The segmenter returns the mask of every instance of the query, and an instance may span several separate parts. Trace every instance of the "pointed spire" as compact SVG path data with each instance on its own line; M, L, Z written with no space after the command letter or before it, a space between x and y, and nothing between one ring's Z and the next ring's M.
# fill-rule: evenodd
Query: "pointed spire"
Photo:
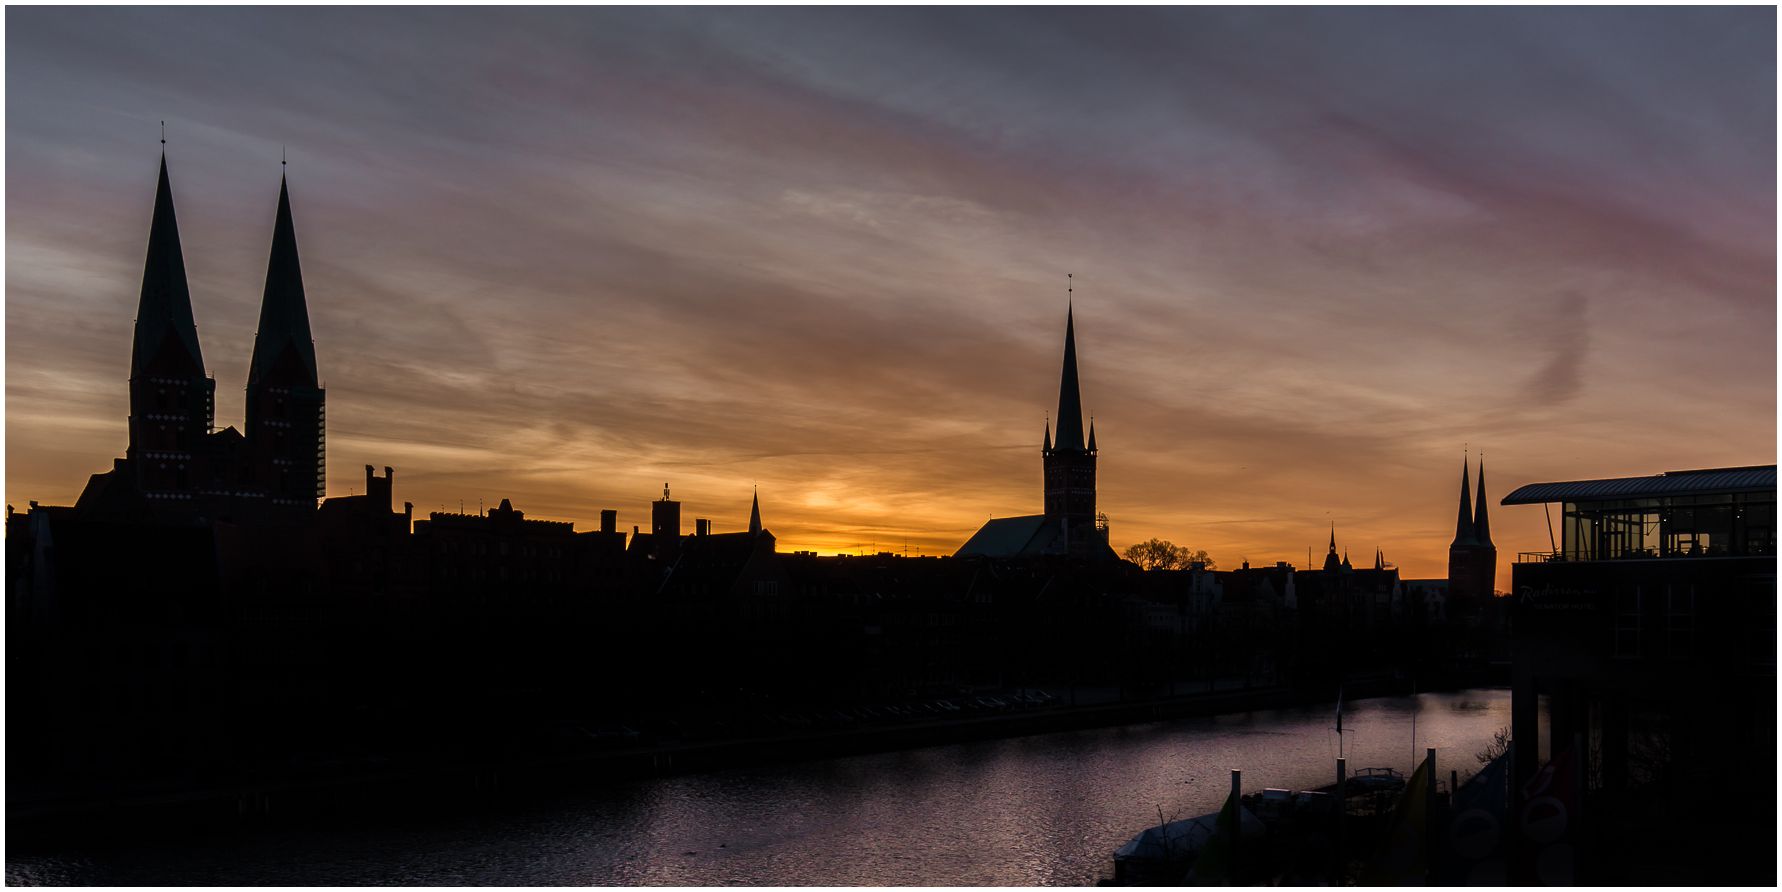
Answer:
M749 527L750 534L759 534L762 530L762 526L759 507L758 491L753 495Z
M1375 570L1384 570L1383 552L1377 546L1376 553L1376 559L1374 567Z
M250 388L261 382L285 361L293 361L303 384L314 386L319 382L286 180L281 176L280 193L258 330L256 335L248 382ZM283 359L288 353L293 360Z
M1046 422L1042 451L1049 453L1052 449L1052 442L1049 418Z
M165 154L163 149L133 340L132 373L140 373L156 362L189 362L189 368L181 370L202 375L204 366L195 326ZM185 356L165 356L164 351L175 348Z
M1334 523L1332 523L1331 528L1329 544L1329 552L1332 556L1336 554L1337 550L1334 534Z
M1097 452L1097 449L1093 419L1093 415L1091 418L1087 447L1087 451L1091 453Z
M1463 458L1463 475L1460 487L1460 499L1456 533L1452 546L1475 544L1475 531L1470 488L1470 462Z
M1059 425L1054 443L1056 449L1062 451L1083 452L1084 446L1081 400L1074 337L1074 308L1067 308L1067 328L1059 400Z
M1345 548L1342 559L1341 567L1346 570L1353 568L1346 550Z
M1489 522L1487 510L1487 500L1485 490L1485 476L1483 464L1483 455L1481 455L1477 488L1477 497L1475 501L1474 536L1480 545L1492 546L1489 528Z

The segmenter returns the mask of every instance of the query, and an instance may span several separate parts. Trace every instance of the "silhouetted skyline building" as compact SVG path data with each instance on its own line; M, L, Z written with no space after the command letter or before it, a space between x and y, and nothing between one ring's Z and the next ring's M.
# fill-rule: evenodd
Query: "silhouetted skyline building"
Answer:
M178 520L205 517L243 522L284 515L272 507L312 512L325 491L324 398L318 376L286 182L281 183L260 319L247 381L245 435L232 426L215 430L215 382L204 365L183 257L166 158L162 153L133 339L129 391L128 446L111 471L93 475L75 506L86 517L137 520Z
M1084 437L1082 403L1074 334L1074 306L1067 308L1067 323L1059 395L1056 438L1048 421L1042 445L1043 489L1043 514L992 519L955 552L955 556L1016 557L1063 556L1112 560L1116 557L1108 543L1108 529L1104 515L1098 514L1096 500L1096 467L1098 452L1093 418Z
M1469 477L1470 465L1464 459L1456 531L1450 546L1447 597L1453 607L1463 610L1475 609L1494 596L1497 564L1497 551L1490 534L1483 459L1478 464L1477 498L1473 499Z

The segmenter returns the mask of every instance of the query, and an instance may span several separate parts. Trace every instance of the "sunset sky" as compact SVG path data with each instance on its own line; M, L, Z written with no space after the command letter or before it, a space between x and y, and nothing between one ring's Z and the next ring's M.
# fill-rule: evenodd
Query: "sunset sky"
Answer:
M363 465L395 466L397 496L424 512L511 500L530 516L595 525L601 507L648 527L648 503L668 480L686 516L743 529L754 485L782 550L952 552L987 517L1039 513L1041 429L1057 402L1067 272L1073 273L1083 396L1101 447L1099 500L1117 548L1154 535L1209 552L1223 565L1321 556L1331 522L1358 564L1380 547L1412 578L1444 576L1464 445L1485 453L1499 557L1548 547L1540 508L1495 506L1518 484L1776 460L1776 70L1774 9L800 9L11 9L6 10L6 501L67 504L125 448L129 353L164 119L172 181L201 343L218 385L217 424L239 426L284 150L319 365L327 391L328 492L362 491Z

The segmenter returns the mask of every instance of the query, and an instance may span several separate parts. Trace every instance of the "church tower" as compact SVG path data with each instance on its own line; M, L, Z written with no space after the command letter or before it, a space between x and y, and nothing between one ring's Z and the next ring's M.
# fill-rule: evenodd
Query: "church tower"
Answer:
M324 393L320 386L286 182L282 176L267 275L246 390L246 437L257 484L276 504L311 507L325 494Z
M1469 478L1470 465L1464 461L1455 537L1450 546L1448 581L1450 603L1462 607L1477 607L1495 595L1497 552L1490 535L1483 463L1481 459L1475 500Z
M129 443L125 454L135 489L152 500L189 500L204 478L203 453L214 419L214 380L206 374L196 330L179 237L166 160L163 151L150 231L146 261L134 331L129 390Z
M1042 449L1044 476L1044 515L1051 521L1062 523L1067 531L1071 553L1090 553L1101 540L1096 527L1096 448L1093 424L1085 441L1079 380L1074 339L1074 308L1068 309L1056 433L1048 429L1046 442Z

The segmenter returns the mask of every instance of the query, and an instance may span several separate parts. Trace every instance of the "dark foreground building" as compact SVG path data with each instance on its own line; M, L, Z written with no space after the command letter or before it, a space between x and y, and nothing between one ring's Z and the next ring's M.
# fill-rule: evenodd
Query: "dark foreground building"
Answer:
M1581 805L1581 813L1557 816L1574 853L1577 882L1596 884L1771 884L1775 883L1776 745L1776 467L1770 466L1672 472L1646 477L1533 484L1507 495L1504 505L1552 504L1559 534L1550 552L1521 554L1515 567L1513 725L1516 790L1535 781L1543 765L1561 766L1551 776L1563 789L1523 799L1522 808L1540 811L1551 798ZM1546 696L1551 719L1544 737L1539 723L1539 699Z

